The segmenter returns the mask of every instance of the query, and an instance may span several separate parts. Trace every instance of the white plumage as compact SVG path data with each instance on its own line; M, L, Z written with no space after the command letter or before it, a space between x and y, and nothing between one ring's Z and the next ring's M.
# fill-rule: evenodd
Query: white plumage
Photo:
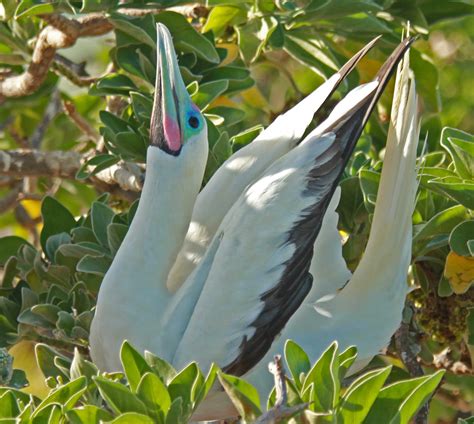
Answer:
M205 369L214 361L233 373L242 374L259 364L250 374L251 379L261 380L262 359L283 327L283 334L270 350L279 349L283 340L289 336L310 350L314 338L325 346L336 337L350 344L361 328L378 314L386 314L391 324L381 328L376 340L361 339L368 356L376 354L382 335L385 343L400 319L399 305L406 293L395 284L373 285L381 271L366 260L368 251L377 251L380 262L384 259L380 236L375 229L382 224L381 212L375 214L373 228L366 254L347 287L336 293L350 275L341 256L335 209L338 198L337 183L361 132L394 67L413 40L403 42L384 65L374 81L352 90L336 107L327 119L298 144L313 115L373 43L369 44L318 90L277 120L253 143L232 156L197 197L207 157L206 123L189 98L180 77L169 33L160 23L157 28L158 44L157 88L151 126L151 145L147 153L147 173L141 199L131 227L103 281L91 330L91 355L101 370L115 371L120 368L119 348L125 338L140 350L149 350L180 367L195 359ZM390 258L393 274L384 274L397 282L406 275L411 226L406 211L411 210L414 189L403 195L396 178L398 166L405 166L408 184L412 163L396 149L387 147L387 158L381 185L381 203L387 206L393 193L399 193L392 220L401 219L401 233L392 242L402 250ZM362 291L368 304L386 299L398 308L393 314L383 311L382 303L359 312L348 328L346 308ZM402 123L397 124L397 137L407 133L407 115L416 125L413 87ZM207 402L201 418L219 415ZM321 302L321 295L335 292L328 302ZM319 353L320 346L308 351L312 357ZM201 124L197 128L189 118L190 114ZM332 268L326 274L321 266Z

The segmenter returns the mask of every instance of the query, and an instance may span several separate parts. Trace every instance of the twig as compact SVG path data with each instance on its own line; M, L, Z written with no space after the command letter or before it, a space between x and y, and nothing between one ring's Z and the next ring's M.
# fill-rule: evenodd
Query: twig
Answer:
M402 321L402 323L395 334L395 343L401 359L411 376L416 377L424 375L423 370L417 359L419 348L413 340L411 340L410 333L410 322ZM429 399L421 408L417 414L414 421L415 424L428 424L429 403ZM410 306L406 304L406 308L410 308Z
M15 217L19 224L28 230L31 234L35 245L39 245L39 236L37 231L36 226L39 222L39 221L32 218L27 211L19 202L14 209L14 213Z
M18 201L18 197L21 190L21 181L14 186L14 188L0 199L0 214L2 214L13 208L17 205Z
M61 15L54 14L50 15L40 15L49 25L44 28L40 33L34 48L32 59L26 71L20 75L14 76L9 76L0 82L0 99L7 97L18 97L30 94L37 90L46 77L57 50L63 48L70 47L75 44L79 37L103 35L114 28L105 15L99 14L93 14L87 15L76 20L71 20Z
M280 355L276 355L273 362L269 364L269 371L274 375L274 379L276 391L276 401L274 406L255 421L255 424L275 424L282 420L290 417L305 410L310 404L306 403L290 407L286 406L287 400L287 392L285 374Z
M60 95L58 90L54 90L51 96L51 100L46 108L44 115L41 121L37 126L29 141L29 145L34 149L38 149L42 142L45 133L51 121L54 119L61 109Z
M90 125L88 121L81 116L78 112L74 104L70 101L64 101L63 104L64 110L66 114L72 121L77 127L83 133L91 140L97 144L101 137L99 133Z
M69 19L62 15L54 14L38 15L48 24L40 33L35 44L31 62L22 74L13 76L7 75L0 82L0 102L10 97L21 97L35 92L44 81L54 60L55 67L69 78L79 85L87 85L94 81L98 78L82 76L80 72L77 72L58 55L56 50L73 46L80 37L100 36L112 31L114 27L106 15L102 13L93 13L81 17L76 20ZM180 9L180 13L194 17L205 16L208 10L201 5L191 5ZM154 14L159 13L161 9L136 9L120 8L117 12L131 16L140 16L146 14Z
M46 152L34 150L0 150L0 175L10 176L20 178L27 176L62 177L60 178L74 179L77 172L82 165L83 155L74 151L50 151ZM119 163L110 168L98 173L91 181L99 181L104 184L112 186L117 185L123 190L135 192L140 191L142 184L142 174L140 168L131 164L123 163Z

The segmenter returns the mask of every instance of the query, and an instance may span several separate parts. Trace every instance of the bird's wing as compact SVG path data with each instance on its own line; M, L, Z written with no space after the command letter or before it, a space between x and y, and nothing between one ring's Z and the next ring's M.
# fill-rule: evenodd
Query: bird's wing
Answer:
M257 179L272 163L292 149L300 140L316 112L322 107L357 64L373 46L380 37L377 37L365 46L348 61L341 69L309 95L290 110L280 116L261 133L253 142L234 153L216 172L199 195L194 208L191 223L183 246L169 275L167 285L172 290L176 290L184 281L202 258L211 240L225 215L246 187Z
M409 76L409 56L406 52L402 67L397 74L391 113L391 123L388 134L385 156L368 245L361 261L349 283L335 296L318 297L314 286L302 305L290 319L281 334L263 359L246 377L253 384L264 393L268 393L273 381L267 370L267 363L271 361L273 355L284 350L285 340L292 339L303 347L312 361L316 360L332 340L337 340L341 349L355 344L358 349L358 359L351 373L360 369L389 342L391 336L400 323L406 291L406 274L411 259L412 213L415 202L417 185L416 170L416 154L419 135L419 121L414 79ZM317 266L313 261L310 272L325 274L332 261L328 256L325 264L322 260ZM322 236L325 226L324 221L318 239ZM324 220L330 215L329 208Z
M204 287L179 344L173 360L175 365L182 366L192 358L197 359L204 368L214 361L233 374L241 375L254 366L267 351L273 340L299 306L311 288L312 275L308 272L313 253L313 245L321 226L322 220L346 164L365 125L393 70L411 41L404 41L392 54L382 68L374 81L352 90L338 105L322 125L323 131L314 130L303 142L268 168L258 181L245 190L227 214L217 232L223 234Z

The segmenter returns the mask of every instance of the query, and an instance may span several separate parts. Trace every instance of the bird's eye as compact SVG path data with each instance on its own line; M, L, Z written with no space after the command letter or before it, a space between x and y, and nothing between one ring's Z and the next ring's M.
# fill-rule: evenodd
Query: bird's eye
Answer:
M195 116L192 116L188 118L188 124L191 128L196 129L198 128L200 123L199 119Z

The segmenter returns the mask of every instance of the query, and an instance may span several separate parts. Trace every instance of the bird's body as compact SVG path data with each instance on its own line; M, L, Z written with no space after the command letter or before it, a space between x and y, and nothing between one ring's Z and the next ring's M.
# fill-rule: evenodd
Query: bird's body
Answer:
M353 345L358 347L358 357L350 372L355 372L363 368L382 348L386 347L401 321L401 316L407 290L407 271L411 260L412 216L417 188L416 169L416 153L419 129L414 81L409 79L408 55L397 77L391 123L379 189L368 244L359 265L352 276L342 262L342 247L339 237L335 232L337 225L337 193L325 216L321 231L315 245L315 252L324 252L312 262L310 272L320 279L320 284L315 284L303 303L290 319L282 333L269 350L265 358L247 376L248 380L260 389L261 394L268 393L273 383L270 375L263 365L271 361L274 353L283 352L285 340L291 339L302 346L309 356L311 362L315 362L331 342L337 340L341 350Z
M374 81L360 86L350 92L334 109L330 116L297 145L313 114L342 80L340 74L319 91L324 100L309 96L305 101L312 111L290 113L289 117L301 116L301 120L285 129L282 120L255 145L238 152L222 171L218 171L194 206L204 171L207 154L206 127L200 112L192 105L181 80L168 31L158 24L158 49L157 86L151 124L151 144L147 153L147 172L143 193L133 222L102 284L91 331L91 356L103 372L121 369L119 354L121 344L126 338L140 351L149 350L180 367L195 359L204 370L213 362L238 375L245 374L261 361L280 332L296 339L315 328L331 342L340 322L324 322L323 318L306 314L323 290L330 290L327 281L314 285L310 269L318 274L318 251L328 246L337 251L337 229L334 209L327 216L328 228L323 228L323 237L317 240L323 220L345 166L366 123L394 68L413 40L407 40L398 47L380 70ZM216 215L191 231L194 239L187 238L184 247L198 241L198 249L191 255L178 255L193 213L192 226L207 203L208 213ZM340 310L352 295L352 283L326 307L337 319L345 320ZM182 271L170 271L177 256L188 260ZM267 137L280 132L284 134L281 145ZM346 75L359 59L356 55L342 73ZM347 275L348 271L344 265L342 270L331 277ZM216 411L205 411L205 417L216 417ZM229 195L219 199L227 186ZM375 316L367 311L367 320ZM326 278L316 274L316 281ZM407 270L394 270L404 275ZM331 204L335 209L337 198ZM238 177L233 185L232 176Z

